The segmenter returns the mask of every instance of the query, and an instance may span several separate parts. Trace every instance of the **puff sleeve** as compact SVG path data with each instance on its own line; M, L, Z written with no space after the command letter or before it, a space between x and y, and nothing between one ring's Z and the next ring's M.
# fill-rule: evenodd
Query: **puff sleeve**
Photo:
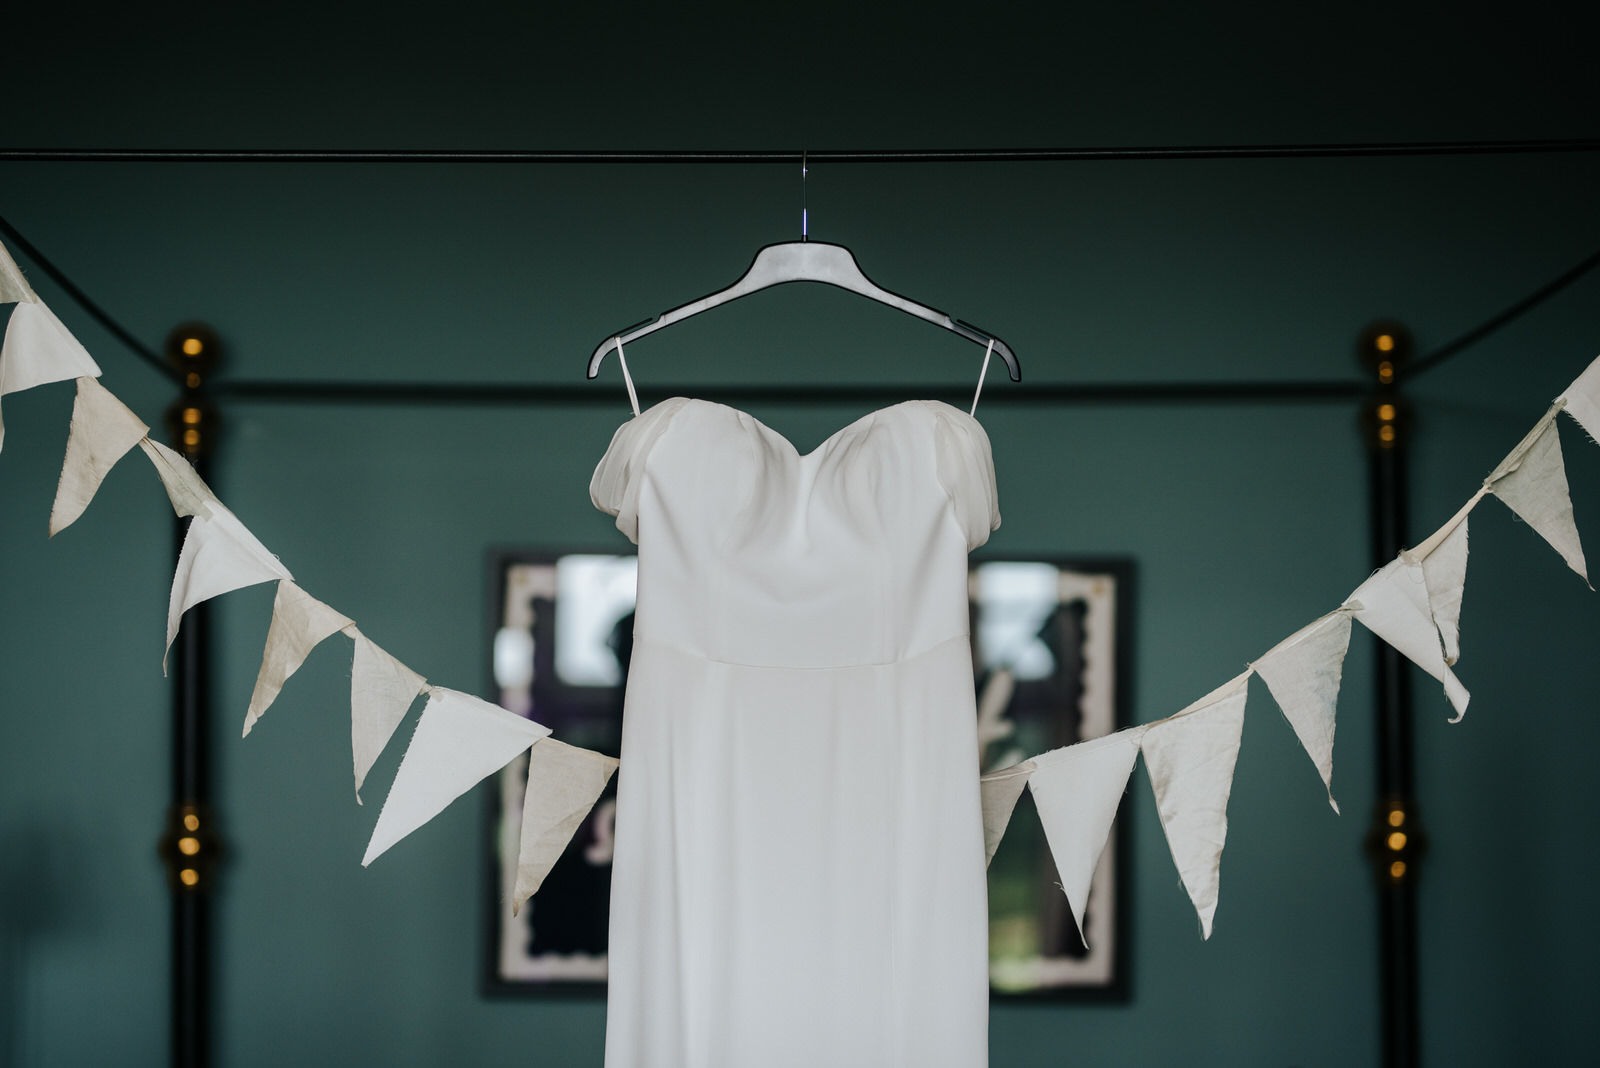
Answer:
M680 397L661 402L620 426L592 476L590 487L591 500L598 510L616 517L616 526L636 545L638 540L638 501L648 454L669 426L674 415L688 403L688 399Z
M1001 521L990 441L980 423L966 413L947 405L933 407L935 419L934 430L938 479L952 502L956 518L965 533L969 552L984 544L992 531L999 528Z

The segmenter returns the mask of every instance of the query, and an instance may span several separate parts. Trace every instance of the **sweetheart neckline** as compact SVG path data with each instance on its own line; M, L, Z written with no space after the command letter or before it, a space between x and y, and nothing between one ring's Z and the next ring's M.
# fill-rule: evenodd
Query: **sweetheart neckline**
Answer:
M663 405L680 400L687 404L699 404L728 411L747 419L758 428L780 441L800 460L805 460L820 453L838 439L857 427L893 410L913 405L937 406L955 413L975 426L987 442L987 431L974 415L944 401L912 398L867 412L835 431L808 452L802 454L789 438L746 411L724 403L693 397L680 396L667 398L649 407L633 418L640 419Z

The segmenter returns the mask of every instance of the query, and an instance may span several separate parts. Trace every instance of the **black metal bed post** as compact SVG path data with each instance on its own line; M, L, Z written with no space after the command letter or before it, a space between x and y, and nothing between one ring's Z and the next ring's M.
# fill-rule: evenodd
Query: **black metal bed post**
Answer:
M1374 635L1377 784L1378 798L1367 843L1378 881L1382 1063L1389 1068L1413 1068L1420 1063L1418 953L1415 881L1421 842L1413 798L1410 670L1398 651ZM1370 525L1372 562L1375 569L1391 562L1406 545L1407 511L1406 446L1411 424L1410 411L1398 393L1399 372L1412 353L1410 334L1398 323L1381 322L1368 327L1359 339L1361 358L1376 382L1364 412L1363 430L1369 452Z
M187 612L169 657L169 675L173 681L172 798L161 846L172 894L171 959L171 1063L177 1068L202 1068L210 1062L210 899L219 844L209 806L209 620L206 602ZM183 394L167 411L167 430L174 446L206 476L206 458L214 442L217 421L214 407L204 394L204 379L216 362L217 348L214 334L195 323L175 331L168 341L167 357L180 373ZM174 555L180 552L191 519L178 519Z

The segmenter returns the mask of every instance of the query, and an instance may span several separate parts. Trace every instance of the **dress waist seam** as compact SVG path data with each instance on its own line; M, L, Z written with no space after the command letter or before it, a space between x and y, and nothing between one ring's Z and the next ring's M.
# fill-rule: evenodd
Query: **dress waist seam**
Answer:
M970 633L957 634L916 651L891 660L869 662L806 666L751 663L724 659L639 635L636 630L634 637L635 650L644 645L706 663L745 669L790 672L837 671L895 667L921 659L954 643L970 644Z

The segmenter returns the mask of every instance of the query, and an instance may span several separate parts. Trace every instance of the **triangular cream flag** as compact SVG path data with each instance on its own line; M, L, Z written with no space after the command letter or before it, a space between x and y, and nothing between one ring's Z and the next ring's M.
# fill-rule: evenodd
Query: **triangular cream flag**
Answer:
M1400 556L1372 575L1349 596L1346 604L1366 627L1443 684L1444 691L1457 713L1450 722L1460 722L1471 696L1444 660L1441 635L1430 605L1427 580L1422 567Z
M77 378L77 393L74 404L64 462L50 519L49 532L52 537L75 521L85 510L108 473L118 460L147 434L148 428L94 377Z
M1002 839L1021 792L1036 764L1030 760L980 776L980 795L986 857L986 865L991 862Z
M1587 581L1586 566L1573 513L1553 409L1529 437L1496 470L1487 481L1488 488L1560 553L1571 568Z
M182 614L202 601L248 586L277 579L292 579L292 575L228 509L214 502L209 515L197 515L191 521L180 553L170 597L167 642L168 651L176 636Z
M1250 666L1262 677L1320 774L1328 792L1329 803L1337 814L1339 808L1331 793L1332 757L1335 734L1336 705L1341 683L1343 661L1347 653L1351 629L1351 613L1343 609L1324 616L1288 637Z
M1585 429L1593 440L1600 441L1600 358L1596 358L1577 379L1573 381L1555 403L1561 407Z
M156 470L168 495L177 516L182 517L210 514L211 506L217 503L217 499L187 459L169 447L147 437L138 443Z
M29 285L6 248L0 243L0 303L27 302L37 302L38 298Z
M88 353L43 302L18 302L12 311L0 349L0 397L47 383L82 377L97 377L102 373ZM3 423L0 423L0 444L3 444Z
M307 594L291 580L281 578L275 598L273 614L260 668L243 727L243 735L247 737L256 722L277 697L286 681L303 663L313 648L332 634L352 624L348 618Z
M393 783L362 862L366 866L400 840L438 814L452 802L551 731L547 728L466 693L434 686Z
M1083 919L1094 873L1104 849L1146 728L1141 726L1049 752L1032 759L1037 767L1027 780L1065 893L1081 937L1085 937Z
M351 624L342 631L353 639L354 649L351 678L352 744L355 789L359 805L361 801L359 792L366 776L409 709L414 699L427 688L426 680L374 643Z
M1226 810L1241 738L1250 671L1246 672L1169 718L1149 725L1141 744L1164 832L1181 879L1197 911L1205 939L1210 936L1218 900L1220 860L1227 832Z
M524 801L516 881L511 901L513 915L536 892L599 797L620 763L615 758L562 743L545 737L534 744L529 756L527 788Z
M1465 513L1481 498L1481 493L1475 497L1451 525L1442 529L1421 546L1402 555L1410 560L1420 559L1431 614L1439 631L1446 665L1451 667L1458 662L1460 655L1460 618L1468 556L1468 517Z

